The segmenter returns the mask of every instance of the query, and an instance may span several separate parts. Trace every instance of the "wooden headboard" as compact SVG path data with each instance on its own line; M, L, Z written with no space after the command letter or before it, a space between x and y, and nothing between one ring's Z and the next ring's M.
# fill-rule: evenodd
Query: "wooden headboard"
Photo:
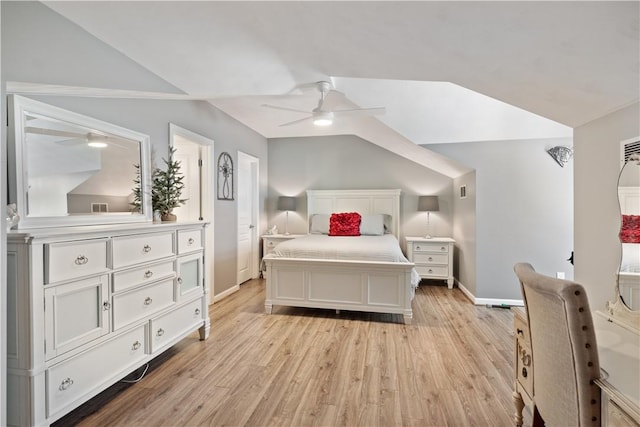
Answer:
M391 216L391 231L398 239L400 234L400 189L382 189L380 190L307 190L307 204L308 224L310 223L310 219L313 214L327 214L345 212L357 212L362 215L373 214L387 214Z

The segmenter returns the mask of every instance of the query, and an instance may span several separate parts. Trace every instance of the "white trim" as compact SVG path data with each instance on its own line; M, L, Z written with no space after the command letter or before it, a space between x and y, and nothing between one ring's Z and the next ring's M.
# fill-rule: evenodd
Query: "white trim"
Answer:
M524 301L522 300L505 299L493 298L477 298L465 287L457 280L456 281L458 287L463 293L474 305L478 305L511 306L524 306Z
M239 291L240 287L239 285L235 285L224 291L219 294L214 295L213 298L213 302L211 303L215 303L218 302L236 292Z

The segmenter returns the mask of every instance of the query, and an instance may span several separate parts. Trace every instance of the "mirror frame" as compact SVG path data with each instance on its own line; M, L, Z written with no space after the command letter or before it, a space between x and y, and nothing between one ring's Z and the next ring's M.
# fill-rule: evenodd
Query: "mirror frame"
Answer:
M153 218L150 193L151 177L150 141L149 136L103 121L18 95L8 95L8 130L7 134L8 162L8 203L16 203L18 216L20 217L17 229L74 226L150 222ZM109 215L85 214L62 216L29 217L26 207L28 174L25 142L25 112L34 113L108 133L123 138L138 141L140 152L140 166L142 197L142 213L110 213ZM132 180L132 189L134 184Z
M623 301L620 293L619 284L619 276L622 259L622 250L614 287L614 299L606 302L606 310L612 320L619 324L636 332L640 331L640 311L633 311ZM620 227L617 228L620 229L622 225L622 214L618 191L620 175L627 163L624 157L624 146L629 143L636 141L640 141L640 136L625 140L620 143L622 151L620 168L616 182L616 197L618 201ZM621 246L623 242L619 242Z

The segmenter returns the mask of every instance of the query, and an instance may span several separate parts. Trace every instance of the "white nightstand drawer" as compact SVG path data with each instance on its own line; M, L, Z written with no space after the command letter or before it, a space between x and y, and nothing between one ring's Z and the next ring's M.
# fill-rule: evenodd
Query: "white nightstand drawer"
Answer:
M448 264L448 260L449 256L447 253L442 254L438 253L415 253L413 262L416 264L429 264L427 265L436 264L440 264L444 265Z
M414 252L435 252L448 253L449 249L449 244L431 243L413 242L413 248Z
M178 230L178 253L183 254L195 251L202 250L202 232L199 228L198 230Z
M147 234L114 238L112 246L113 255L113 268L117 268L131 266L140 263L158 260L167 257L175 255L173 233L169 232L167 233Z
M176 273L173 259L163 262L147 265L137 268L121 271L113 274L113 292L118 292L169 277L175 277Z
M65 280L79 278L98 273L104 272L108 270L107 259L107 239L97 239L95 240L90 240L48 244L45 247L45 283L53 283Z
M175 303L174 288L174 278L161 281L160 282L117 295L113 297L113 317L114 331L136 321L153 315L161 310L174 304Z
M431 277L436 277L436 276L445 278L449 276L449 271L448 266L441 266L437 265L431 266L422 266L416 265L415 267L418 274L424 277L428 276Z
M101 389L107 381L112 381L114 376L126 375L128 371L135 368L145 357L145 337L144 326L139 327L88 351L52 367L47 370L46 377L48 416L51 416L85 395L95 389Z

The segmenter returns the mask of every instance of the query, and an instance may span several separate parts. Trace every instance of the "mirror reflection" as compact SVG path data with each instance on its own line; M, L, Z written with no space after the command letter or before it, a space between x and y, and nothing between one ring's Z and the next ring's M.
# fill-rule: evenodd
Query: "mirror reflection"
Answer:
M96 214L123 213L132 211L131 202L133 198L133 183L137 173L135 165L139 164L141 154L139 142L100 131L26 111L23 123L26 124L24 132L27 173L27 214L32 217L41 217Z
M618 287L620 296L626 306L635 311L640 310L640 152L627 155L625 163L620 173L618 183L618 195L622 217L621 222L620 239L622 247L622 258L618 278Z

